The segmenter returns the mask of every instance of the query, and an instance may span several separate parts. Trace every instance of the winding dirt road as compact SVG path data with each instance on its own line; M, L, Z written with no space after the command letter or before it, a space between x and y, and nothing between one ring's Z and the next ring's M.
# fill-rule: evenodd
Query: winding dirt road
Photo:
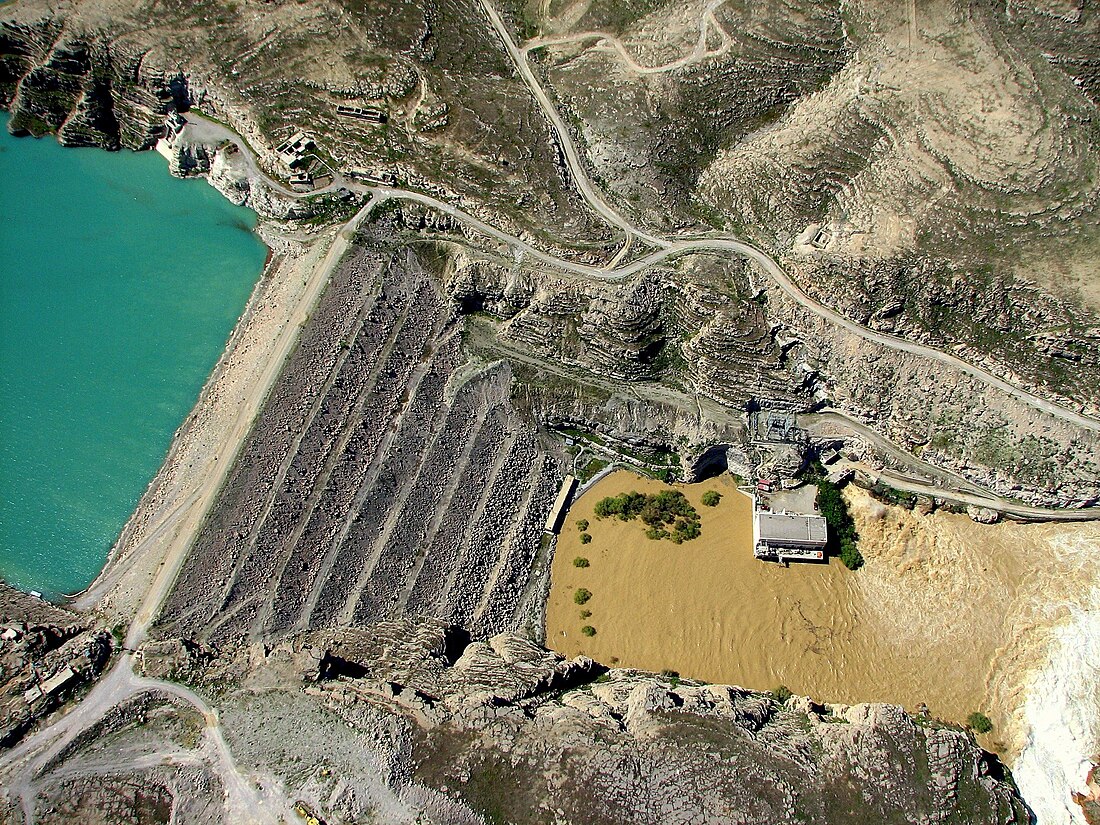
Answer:
M782 290L803 307L833 324L875 343L950 366L1011 395L1029 406L1087 429L1100 432L1100 419L1040 397L954 355L893 336L877 332L854 322L811 298L799 288L773 258L754 246L730 236L672 240L651 234L635 226L607 203L588 177L569 131L556 108L531 68L527 49L518 47L501 18L488 0L481 0L481 5L520 75L539 104L555 132L579 191L592 208L609 223L657 247L657 251L625 267L605 272L590 268L589 276L610 279L624 278L644 268L674 255L705 251L727 251L752 259L775 281ZM705 18L700 31L705 50ZM712 18L716 6L707 9Z
M615 52L630 71L640 75L651 75L671 72L727 53L733 45L733 40L719 22L714 14L715 10L724 4L725 0L714 0L706 8L700 18L698 38L693 48L684 56L664 64L649 66L638 63L618 37L609 33L591 30L553 37L536 37L525 42L520 49L524 56L538 49L592 40L597 40L595 48ZM721 45L714 49L707 49L708 34L713 30L720 37Z

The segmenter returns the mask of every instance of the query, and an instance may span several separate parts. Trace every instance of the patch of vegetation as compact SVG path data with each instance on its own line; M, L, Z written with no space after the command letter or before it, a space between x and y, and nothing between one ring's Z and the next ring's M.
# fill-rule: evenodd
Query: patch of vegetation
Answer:
M957 442L955 433L947 430L936 430L933 434L929 442L930 447L942 452L952 452L956 446Z
M582 533L587 531L590 525L589 521L586 519L581 519L576 522L577 529Z
M669 468L663 468L654 472L654 477L666 484L670 484L679 480L679 473L675 469Z
M770 694L774 700L782 704L787 702L792 697L793 693L786 686L781 684L777 688L770 692Z
M581 533L580 538L581 544L586 545L591 543L592 539L591 535L587 533Z
M975 460L989 467L1000 468L1013 466L1017 458L1016 448L1009 441L1007 436L1002 431L992 431L983 435L974 446L973 455Z
M817 505L828 524L828 552L835 553L849 570L857 570L865 563L858 547L858 535L852 518L838 486L823 478L819 478L816 483L818 488Z
M586 568L590 566L590 562L588 558L577 556L573 561L574 567L581 568Z
M722 497L722 495L716 491L712 490L707 490L702 496L702 504L709 507L714 507L718 505Z
M590 625L586 625L581 628L581 633L587 637L592 637L596 635L596 629Z
M868 491L874 498L885 503L900 506L910 510L915 506L917 499L917 495L910 492L899 490L879 481L870 487Z
M654 494L644 494L634 491L613 497L606 497L597 502L593 510L598 519L614 516L625 522L639 518L649 527L646 533L647 537L656 540L667 538L677 544L696 538L700 535L700 525L698 513L681 492L672 490L664 490Z
M585 588L578 588L574 594L574 602L579 605L584 605L591 599L592 595L591 591L590 591Z
M597 474L609 465L608 461L598 458L594 458L590 460L579 470L578 477L581 483L585 483L592 479Z
M978 711L974 711L967 716L967 726L976 733L983 734L991 732L993 728L991 720L984 714Z
M580 611L579 615L582 620L586 620L592 616L592 611L585 609Z

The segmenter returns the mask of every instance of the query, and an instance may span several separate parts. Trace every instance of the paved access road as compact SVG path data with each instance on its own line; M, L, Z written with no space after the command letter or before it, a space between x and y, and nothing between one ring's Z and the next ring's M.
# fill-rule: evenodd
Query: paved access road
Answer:
M886 347L935 361L959 370L1014 397L1018 400L1043 412L1090 430L1100 432L1100 419L1066 407L1013 384L993 373L951 354L897 337L877 332L848 319L813 299L800 289L772 257L761 250L731 236L710 236L693 239L668 239L647 232L635 226L608 204L588 177L567 127L530 66L527 50L517 46L502 19L488 0L480 1L518 72L539 104L557 136L567 163L581 194L594 210L609 223L658 248L656 252L625 267L605 272L595 270L586 274L607 279L625 278L641 269L677 254L727 251L746 257L757 263L786 294L806 309L853 334ZM714 6L707 9L712 17Z

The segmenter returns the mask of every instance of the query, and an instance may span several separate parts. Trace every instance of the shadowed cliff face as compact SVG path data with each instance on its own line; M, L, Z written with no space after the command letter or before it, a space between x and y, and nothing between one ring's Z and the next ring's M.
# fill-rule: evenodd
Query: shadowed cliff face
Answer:
M128 48L97 32L84 36L67 33L60 22L46 19L27 24L4 21L0 26L0 101L13 112L7 128L15 133L28 133L38 136L55 131L63 145L140 149L150 148L163 130L163 123L168 111L186 107L188 100L184 76L144 65L142 51Z

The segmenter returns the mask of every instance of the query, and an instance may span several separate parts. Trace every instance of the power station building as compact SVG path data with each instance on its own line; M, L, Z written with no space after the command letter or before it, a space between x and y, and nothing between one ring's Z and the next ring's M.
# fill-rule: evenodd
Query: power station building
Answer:
M754 556L759 559L779 561L823 561L827 540L827 524L825 518L819 515L797 514L756 509L753 524Z

